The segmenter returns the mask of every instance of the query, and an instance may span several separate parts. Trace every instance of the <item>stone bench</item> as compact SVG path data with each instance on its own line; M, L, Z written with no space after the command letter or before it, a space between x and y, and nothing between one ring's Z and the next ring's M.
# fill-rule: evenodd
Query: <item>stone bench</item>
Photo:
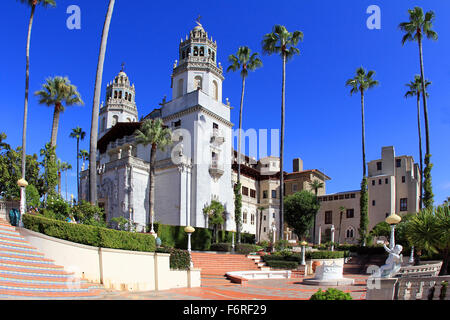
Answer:
M442 265L442 261L437 262L420 265L414 266L403 266L396 275L396 277L404 278L407 277L434 277L438 276Z
M232 282L244 284L249 280L264 279L291 279L291 270L281 271L255 271L251 270L249 271L241 271L227 272L226 275Z

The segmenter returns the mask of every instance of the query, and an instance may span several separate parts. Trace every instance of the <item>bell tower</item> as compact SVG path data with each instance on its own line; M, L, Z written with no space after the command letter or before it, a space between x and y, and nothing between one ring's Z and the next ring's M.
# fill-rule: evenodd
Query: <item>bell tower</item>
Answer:
M118 122L134 122L138 121L138 113L135 100L135 88L134 84L131 84L127 75L124 71L124 64L122 64L122 68L113 81L108 83L106 90L106 104L100 107L99 120L99 139L111 128Z
M222 101L222 83L224 79L223 74L223 69L221 65L217 66L217 42L210 38L200 22L200 16L196 21L197 25L186 36L185 40L181 39L179 47L179 61L175 61L172 77L172 99L174 100L193 91L198 90L202 91L217 101Z

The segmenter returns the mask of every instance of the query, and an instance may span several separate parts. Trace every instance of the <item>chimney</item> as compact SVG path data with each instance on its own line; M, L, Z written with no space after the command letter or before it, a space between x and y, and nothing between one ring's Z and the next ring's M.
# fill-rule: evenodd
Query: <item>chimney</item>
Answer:
M293 170L294 172L298 172L303 171L303 161L299 158L297 158L293 160Z

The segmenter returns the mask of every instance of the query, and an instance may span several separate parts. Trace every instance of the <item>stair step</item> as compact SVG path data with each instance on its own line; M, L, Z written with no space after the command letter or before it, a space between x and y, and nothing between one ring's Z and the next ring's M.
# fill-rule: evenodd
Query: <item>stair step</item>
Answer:
M8 252L2 253L4 252L0 252L0 261L15 261L28 262L46 264L52 264L55 262L52 260L43 258L42 256L37 257L20 255L16 254L12 254Z
M17 267L13 267L1 266L0 269L0 274L12 274L33 275L43 275L51 277L69 277L73 276L73 273L70 273L66 272L62 269L56 269L52 270L40 269L31 268Z
M8 260L0 258L0 268L5 267L16 267L32 269L51 270L60 270L64 268L62 267L54 264L34 262L26 261Z

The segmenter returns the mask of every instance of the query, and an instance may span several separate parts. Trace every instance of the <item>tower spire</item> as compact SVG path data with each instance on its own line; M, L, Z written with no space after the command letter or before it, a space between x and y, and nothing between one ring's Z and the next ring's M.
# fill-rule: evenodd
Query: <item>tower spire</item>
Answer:
M121 72L124 72L125 64L125 62L122 62L121 67Z

